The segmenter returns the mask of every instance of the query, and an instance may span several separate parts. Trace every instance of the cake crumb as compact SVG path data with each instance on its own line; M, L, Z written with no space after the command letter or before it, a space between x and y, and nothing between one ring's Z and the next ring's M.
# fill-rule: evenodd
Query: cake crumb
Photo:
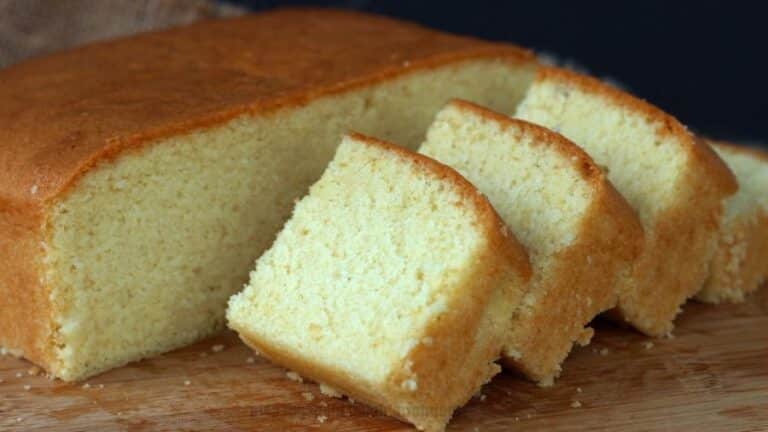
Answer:
M41 370L39 367L35 366L33 366L27 370L27 374L31 376L36 376L40 374Z
M607 348L602 348L599 352L599 353L601 356L605 356L609 354L609 349Z
M532 416L529 412L527 415L526 413L526 418L528 419L532 418Z
M104 384L99 384L98 387L100 389L104 389L105 385L104 387Z
M327 396L335 398L341 398L343 395L339 391L334 388L323 383L320 383L320 389L321 393Z
M82 385L81 388L86 389L88 389L92 386L88 383L86 383Z
M317 419L319 422L320 423L325 423L326 419L327 421L327 416L323 415L319 415L317 418Z
M211 347L211 350L216 353L222 352L224 349L224 345L222 344L216 344Z
M327 403L325 401L321 401L320 404L321 407L327 407Z
M187 386L191 385L191 381L189 380L185 380L184 383L185 386Z
M31 389L31 385L24 385L23 387L25 391L29 391Z
M255 358L251 356L246 359L246 363L252 364L255 363Z
M353 398L349 397L348 396L348 401L349 403L354 405L356 402Z
M305 400L310 401L314 400L314 394L310 392L302 392L301 394Z
M580 401L576 400L575 400L569 405L573 408L580 408L582 405Z
M519 422L520 418L517 416L514 418L515 422Z
M482 402L484 402L485 401L487 397L486 394L480 394L479 396L479 400Z
M199 357L207 357L208 353L207 355L207 352L201 352L199 355Z
M30 193L33 195L37 194L38 188L38 186L36 185L32 185L30 189Z
M18 372L15 374L16 378L21 378L23 376L22 372Z
M4 379L2 378L0 378L0 383L3 383L4 381Z
M654 343L651 341L646 341L643 345L646 350L649 350L654 347Z
M577 387L576 389L577 393L582 393L582 389L581 387Z
M24 420L20 417L17 417L16 420L17 423L19 423L23 421Z
M293 371L287 371L286 373L286 377L292 381L298 382L301 383L303 382L303 378L297 373Z

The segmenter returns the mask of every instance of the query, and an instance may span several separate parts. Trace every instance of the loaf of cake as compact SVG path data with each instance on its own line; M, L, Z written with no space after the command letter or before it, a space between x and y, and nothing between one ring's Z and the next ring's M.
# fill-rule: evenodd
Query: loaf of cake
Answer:
M516 47L448 35L389 19L350 12L297 9L205 23L96 44L15 65L0 72L0 244L0 346L33 361L61 379L75 380L196 341L223 328L227 298L242 287L256 258L269 246L290 212L294 201L319 177L348 127L416 148L437 110L453 97L465 98L504 111L513 110L533 76L534 58Z
M625 280L630 261L639 254L643 239L643 232L636 215L586 153L561 135L525 121L516 120L458 99L450 103L439 113L419 151L455 169L483 192L528 252L533 270L531 284L519 308L515 311L510 332L505 339L504 353L506 362L541 385L550 385L560 372L563 361L575 343L587 344L593 332L587 325L598 314L617 305L614 284Z
M641 254L635 262L627 283L619 283L617 316L648 335L660 336L672 332L674 319L685 301L700 290L708 274L708 268L717 243L723 200L735 192L738 186L731 172L717 155L706 145L700 142L677 120L651 105L595 79L556 68L541 68L515 116L546 126L561 133L583 148L604 170L610 180L636 211L644 228L645 238Z
M768 276L768 153L762 150L720 142L711 142L712 146L734 173L739 183L739 191L726 201L724 218L720 233L718 246L711 264L710 274L703 288L697 295L697 299L712 303L744 301L746 295L758 289Z
M424 156L356 133L344 138L327 170L298 204L272 247L259 258L245 290L231 298L227 314L229 326L238 332L243 341L274 362L411 423L423 430L442 431L455 408L462 405L501 369L493 362L500 356L502 336L508 328L510 317L526 289L531 270L525 253L482 194L456 172Z

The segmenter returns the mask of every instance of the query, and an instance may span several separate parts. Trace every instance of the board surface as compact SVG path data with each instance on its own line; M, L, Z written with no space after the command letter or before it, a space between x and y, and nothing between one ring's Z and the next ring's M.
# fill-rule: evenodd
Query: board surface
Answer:
M574 430L669 431L768 431L768 289L763 289L745 304L714 306L689 302L678 321L674 339L651 340L627 329L600 322L592 345L576 350L566 363L563 377L550 389L541 389L506 372L496 377L477 398L458 411L450 425L449 431ZM201 430L266 431L322 430L333 431L365 431L410 430L408 426L364 406L322 395L315 384L287 380L286 371L254 356L231 332L220 336L159 357L120 368L75 385L48 380L25 361L7 356L0 358L0 430L120 431Z

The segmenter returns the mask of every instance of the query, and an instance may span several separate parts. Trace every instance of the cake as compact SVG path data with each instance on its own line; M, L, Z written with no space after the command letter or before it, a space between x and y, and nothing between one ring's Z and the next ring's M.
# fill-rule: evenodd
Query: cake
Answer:
M533 76L534 57L517 47L444 34L386 18L335 10L289 9L228 20L214 21L90 45L67 52L31 60L0 71L0 178L0 347L31 360L63 380L76 380L197 341L224 328L226 300L242 287L256 258L270 245L297 199L321 174L345 130L352 128L415 148L420 144L434 113L452 97L462 97L501 110L513 110Z
M514 313L510 332L505 339L504 355L506 362L527 376L543 385L550 385L560 372L562 363L575 343L587 344L593 332L587 325L597 314L616 306L615 285L625 278L631 260L639 254L644 234L637 216L587 154L561 135L531 123L513 119L459 99L450 103L439 113L419 151L455 169L482 191L528 252L533 270L530 286L520 306Z
M597 80L577 73L549 67L540 69L515 116L539 124L559 132L584 149L604 170L609 180L636 211L644 229L645 237L641 254L635 261L626 283L618 284L618 305L613 315L653 337L668 334L673 330L673 322L685 301L700 290L707 276L710 262L716 247L723 201L737 190L737 185L733 175L718 156L706 145L700 142L675 119L649 104Z
M720 142L712 142L713 147L735 174L739 184L739 191L727 201L717 249L712 262L709 278L696 298L703 301L712 303L729 302L742 302L747 294L758 289L768 276L768 153L762 150Z
M510 314L523 296L531 270L525 253L487 201L469 182L451 169L417 153L357 134L346 135L324 174L298 204L271 248L260 257L245 289L231 298L227 312L228 325L259 353L299 374L414 424L421 430L442 431L454 409L469 400L500 368L493 362L500 356L502 337L509 324Z

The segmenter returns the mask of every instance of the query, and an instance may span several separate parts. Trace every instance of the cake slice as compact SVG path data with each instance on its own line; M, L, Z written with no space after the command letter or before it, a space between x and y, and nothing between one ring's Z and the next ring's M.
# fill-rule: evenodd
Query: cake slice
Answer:
M321 175L345 130L354 129L416 149L435 114L451 97L465 98L503 110L513 110L533 76L534 57L519 48L441 33L408 23L367 14L327 9L282 9L229 20L217 20L95 44L32 60L0 70L0 191L0 347L24 356L63 380L77 380L196 341L224 329L226 300L243 286L256 259L270 245L298 198Z
M454 171L422 155L354 133L345 137L324 174L297 206L273 245L258 261L245 290L231 298L227 314L229 324L247 344L276 363L427 430L442 430L455 408L469 400L500 368L493 362L500 356L502 334L507 330L511 312L521 299L531 272L525 253L486 200L472 185Z
M730 302L742 302L747 294L758 289L768 276L768 153L762 150L718 142L712 142L713 147L733 171L739 183L739 191L732 197L726 201L724 218L720 233L718 247L711 264L710 275L703 288L697 295L697 299L711 303Z
M638 255L644 234L636 215L586 153L562 136L537 125L507 117L464 101L452 101L441 111L430 128L420 152L454 168L483 192L528 252L533 270L530 287L512 320L511 331L505 340L504 359L532 380L548 386L560 374L562 364L574 343L587 344L593 332L587 325L597 314L616 306L614 285L623 282L631 260Z
M674 319L687 299L695 295L701 288L706 278L718 235L723 200L735 192L737 185L732 173L708 146L700 142L677 120L651 105L595 79L557 68L541 68L517 111L516 116L558 131L584 149L604 170L610 181L636 211L644 229L645 237L642 253L635 262L627 283L619 284L617 316L648 335L660 336L672 332Z

